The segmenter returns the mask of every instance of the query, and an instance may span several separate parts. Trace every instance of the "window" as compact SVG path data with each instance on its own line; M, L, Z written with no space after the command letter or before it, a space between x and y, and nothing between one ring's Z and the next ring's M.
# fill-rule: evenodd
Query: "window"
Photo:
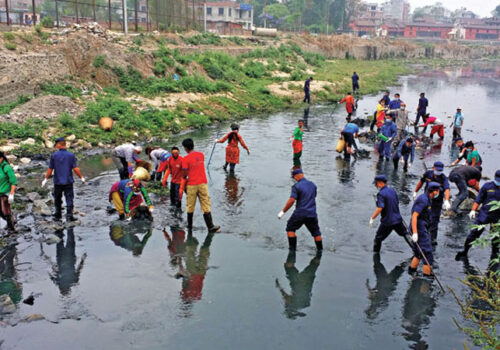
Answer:
M248 11L248 18L251 18L251 11L252 10Z
M228 10L229 11L228 14L230 18L232 15L232 10L230 7Z
M142 12L146 12L146 6L141 6L141 10Z
M212 8L211 7L207 7L207 14L208 16L212 15Z
M219 16L223 16L224 14L224 8L219 8L218 11Z

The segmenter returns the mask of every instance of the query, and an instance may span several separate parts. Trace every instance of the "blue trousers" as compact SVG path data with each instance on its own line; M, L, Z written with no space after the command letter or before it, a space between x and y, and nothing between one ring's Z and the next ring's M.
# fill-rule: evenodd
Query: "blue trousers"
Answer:
M462 177L455 174L451 174L450 178L449 176L449 181L454 182L457 186L459 190L459 192L457 196L453 202L452 209L454 212L458 212L458 209L460 205L468 196L468 192L466 180Z
M431 210L431 220L430 220L428 229L431 236L432 241L433 240L437 239L438 227L440 220L442 204L442 202L438 202L440 203L433 204Z
M177 207L177 208L181 208L181 201L179 200L179 196L180 184L178 184L171 182L170 189L170 201L171 205Z
M418 239L417 243L420 247L425 255L430 265L432 265L433 261L433 255L431 239L429 232L427 231L427 227L422 225L417 225L418 233ZM424 264L426 264L425 260L421 254L417 246L415 245L413 250L414 252L414 256L423 261Z
M304 102L310 103L310 91L308 90L304 90L304 93L305 95L303 103Z
M390 141L380 141L379 145L378 146L378 150L380 157L386 157L388 160L391 156L391 150L392 140Z
M73 204L74 196L73 184L68 184L64 185L54 185L53 195L56 213L56 215L61 215L62 199L63 193L66 201L67 210L67 214L72 213Z

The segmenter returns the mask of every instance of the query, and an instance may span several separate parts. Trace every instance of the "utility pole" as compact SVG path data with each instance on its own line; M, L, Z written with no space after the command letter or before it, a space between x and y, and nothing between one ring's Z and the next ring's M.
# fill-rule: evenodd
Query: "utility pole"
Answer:
M134 13L135 27L135 31L137 34L138 30L138 4L137 0L134 0Z
M203 13L204 11L203 15L204 21L204 31L206 34L207 30L207 19L206 17L207 13L207 9L206 0L204 0Z
M264 22L264 28L267 28L267 14L265 13L266 3L267 5L267 0L264 0L263 8Z
M108 0L108 16L109 26L109 30L111 30L112 26L111 9L111 0Z
M127 9L127 0L122 0L122 4L123 20L123 26L124 34L127 35L128 35L128 26Z
M35 26L37 21L36 14L36 5L35 0L32 0L33 16L32 20L33 24L33 26Z
M76 18L76 22L78 25L79 21L78 8L78 0L75 0L75 4Z
M55 4L56 18L56 27L59 28L59 21L58 6L58 0L55 0Z
M326 24L326 34L328 37L329 33L329 29L330 13L330 1L328 1L327 6L327 13L326 15L327 19Z
M8 26L10 23L9 13L8 0L5 0L6 16L6 22Z
M96 19L96 4L95 0L92 0L93 12L93 20L94 22L98 21Z
M150 22L149 15L149 0L146 0L146 29L148 33L150 30L150 24L149 20Z

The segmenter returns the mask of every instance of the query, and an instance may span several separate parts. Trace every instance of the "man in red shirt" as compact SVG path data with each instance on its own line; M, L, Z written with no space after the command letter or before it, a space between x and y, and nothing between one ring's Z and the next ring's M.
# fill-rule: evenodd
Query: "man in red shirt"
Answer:
M171 156L165 162L161 163L157 171L161 173L166 170L164 177L162 181L162 186L166 186L169 175L172 175L171 179L170 192L170 199L171 205L175 207L180 210L181 208L181 201L179 197L179 192L183 176L182 167L182 163L183 157L180 156L178 148L174 146L171 150Z
M345 102L346 104L346 110L348 114L348 117L351 117L353 113L356 109L355 108L355 103L354 98L351 93L352 92L348 92L347 95L338 103L340 104Z
M213 224L211 213L211 204L207 184L207 179L205 171L204 158L204 154L194 150L194 143L192 139L188 138L183 140L182 144L185 150L188 154L182 159L182 163L183 177L181 181L181 185L179 191L179 200L182 200L182 196L184 191L184 188L187 184L187 203L186 207L188 224L188 229L191 230L193 226L193 216L196 204L196 200L198 197L202 209L205 222L210 233L220 232L220 227Z

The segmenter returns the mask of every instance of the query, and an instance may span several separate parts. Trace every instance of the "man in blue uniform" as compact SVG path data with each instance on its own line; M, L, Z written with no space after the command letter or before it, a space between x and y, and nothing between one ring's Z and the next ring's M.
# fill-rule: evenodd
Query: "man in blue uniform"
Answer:
M387 90L382 98L384 100L385 106L388 106L390 102L390 92L391 91Z
M414 161L415 153L415 145L411 137L407 137L406 139L401 140L398 146L393 155L394 170L397 170L399 161L401 160L404 166L403 169L406 173Z
M449 175L449 181L454 182L458 188L459 192L453 202L452 210L457 214L459 213L458 209L461 204L468 196L468 186L472 187L479 191L479 183L481 179L481 172L478 168L465 165L453 169Z
M500 219L500 209L491 210L494 204L493 201L500 201L500 170L496 170L494 181L488 182L482 186L469 214L469 219L475 219L475 225L485 225L498 223ZM468 252L473 242L482 235L485 227L481 228L476 228L472 229L466 239L464 246L464 250L457 253L456 260L465 259L467 258ZM498 258L500 244L500 240L497 238L491 241L492 246L491 259L495 259ZM482 206L477 216L477 211L480 205ZM498 264L495 268L492 269L498 269Z
M310 104L310 84L312 80L313 82L313 77L307 78L304 84L304 101L302 102L308 102L306 103Z
M431 240L428 230L429 223L431 222L432 208L432 200L439 196L440 189L441 185L436 182L430 182L427 187L425 193L419 196L414 203L412 209L412 214L410 228L412 235L412 241L418 245L425 255L429 264L433 264L433 256ZM410 272L415 272L419 265L420 261L423 257L420 252L420 251L416 245L414 247L414 256L411 262L410 268ZM424 259L423 266L423 274L429 276L431 275L431 268Z
M314 238L317 250L323 250L322 238L318 222L315 199L317 194L317 189L315 184L304 177L302 169L298 168L293 168L291 173L292 177L296 182L292 187L291 195L283 209L277 216L280 220L288 210L296 203L296 207L292 215L288 221L286 229L289 243L289 249L295 250L297 242L296 231L304 224Z
M415 123L415 128L418 128L418 125L420 118L427 114L428 101L426 97L425 98L425 93L421 93L420 96L417 109L417 113Z
M353 74L351 78L352 80L352 86L353 94L357 94L356 93L359 89L359 77L356 72L353 72Z
M424 191L427 192L428 185L432 182L436 182L440 184L440 192L439 196L434 198L432 202L431 215L428 229L431 236L432 244L437 245L437 237L439 221L440 221L441 211L444 201L444 210L451 210L450 195L450 188L448 179L443 172L444 168L444 164L439 161L434 163L433 169L425 172L420 180L417 184L413 196L414 201L417 197L418 191L425 185Z
M85 180L77 166L77 160L74 154L66 150L66 141L63 137L56 139L56 147L58 151L52 154L50 159L49 168L42 183L42 187L44 187L54 171L54 189L53 193L55 208L54 219L59 220L61 219L62 203L62 198L63 192L65 197L67 209L66 216L67 221L77 221L73 216L73 204L74 194L73 185L74 181L73 176L73 171L77 174L84 184Z
M382 242L388 237L390 233L394 230L401 236L411 245L406 236L407 230L403 222L403 220L399 210L399 202L397 194L395 190L387 186L387 179L385 175L377 175L372 183L380 190L378 191L376 204L377 208L371 217L369 223L370 227L373 227L374 221L379 214L381 215L380 225L375 236L373 248L373 252L377 253L380 252Z
M346 146L344 154L347 158L350 154L354 153L352 151L352 146L356 147L355 140L358 136L359 131L359 127L355 122L351 122L349 117L347 117L346 120L348 122L342 130L341 133L342 137L343 136Z
M398 93L396 93L393 100L389 102L388 106L389 112L389 113L392 117L392 118L395 123L396 119L397 113L401 107L402 102L403 103L400 99L400 94Z
M378 146L378 150L379 156L382 161L385 156L385 160L389 160L391 156L391 147L393 138L397 135L397 128L390 115L386 115L386 120L381 128L380 133L387 138L387 142L381 139Z

